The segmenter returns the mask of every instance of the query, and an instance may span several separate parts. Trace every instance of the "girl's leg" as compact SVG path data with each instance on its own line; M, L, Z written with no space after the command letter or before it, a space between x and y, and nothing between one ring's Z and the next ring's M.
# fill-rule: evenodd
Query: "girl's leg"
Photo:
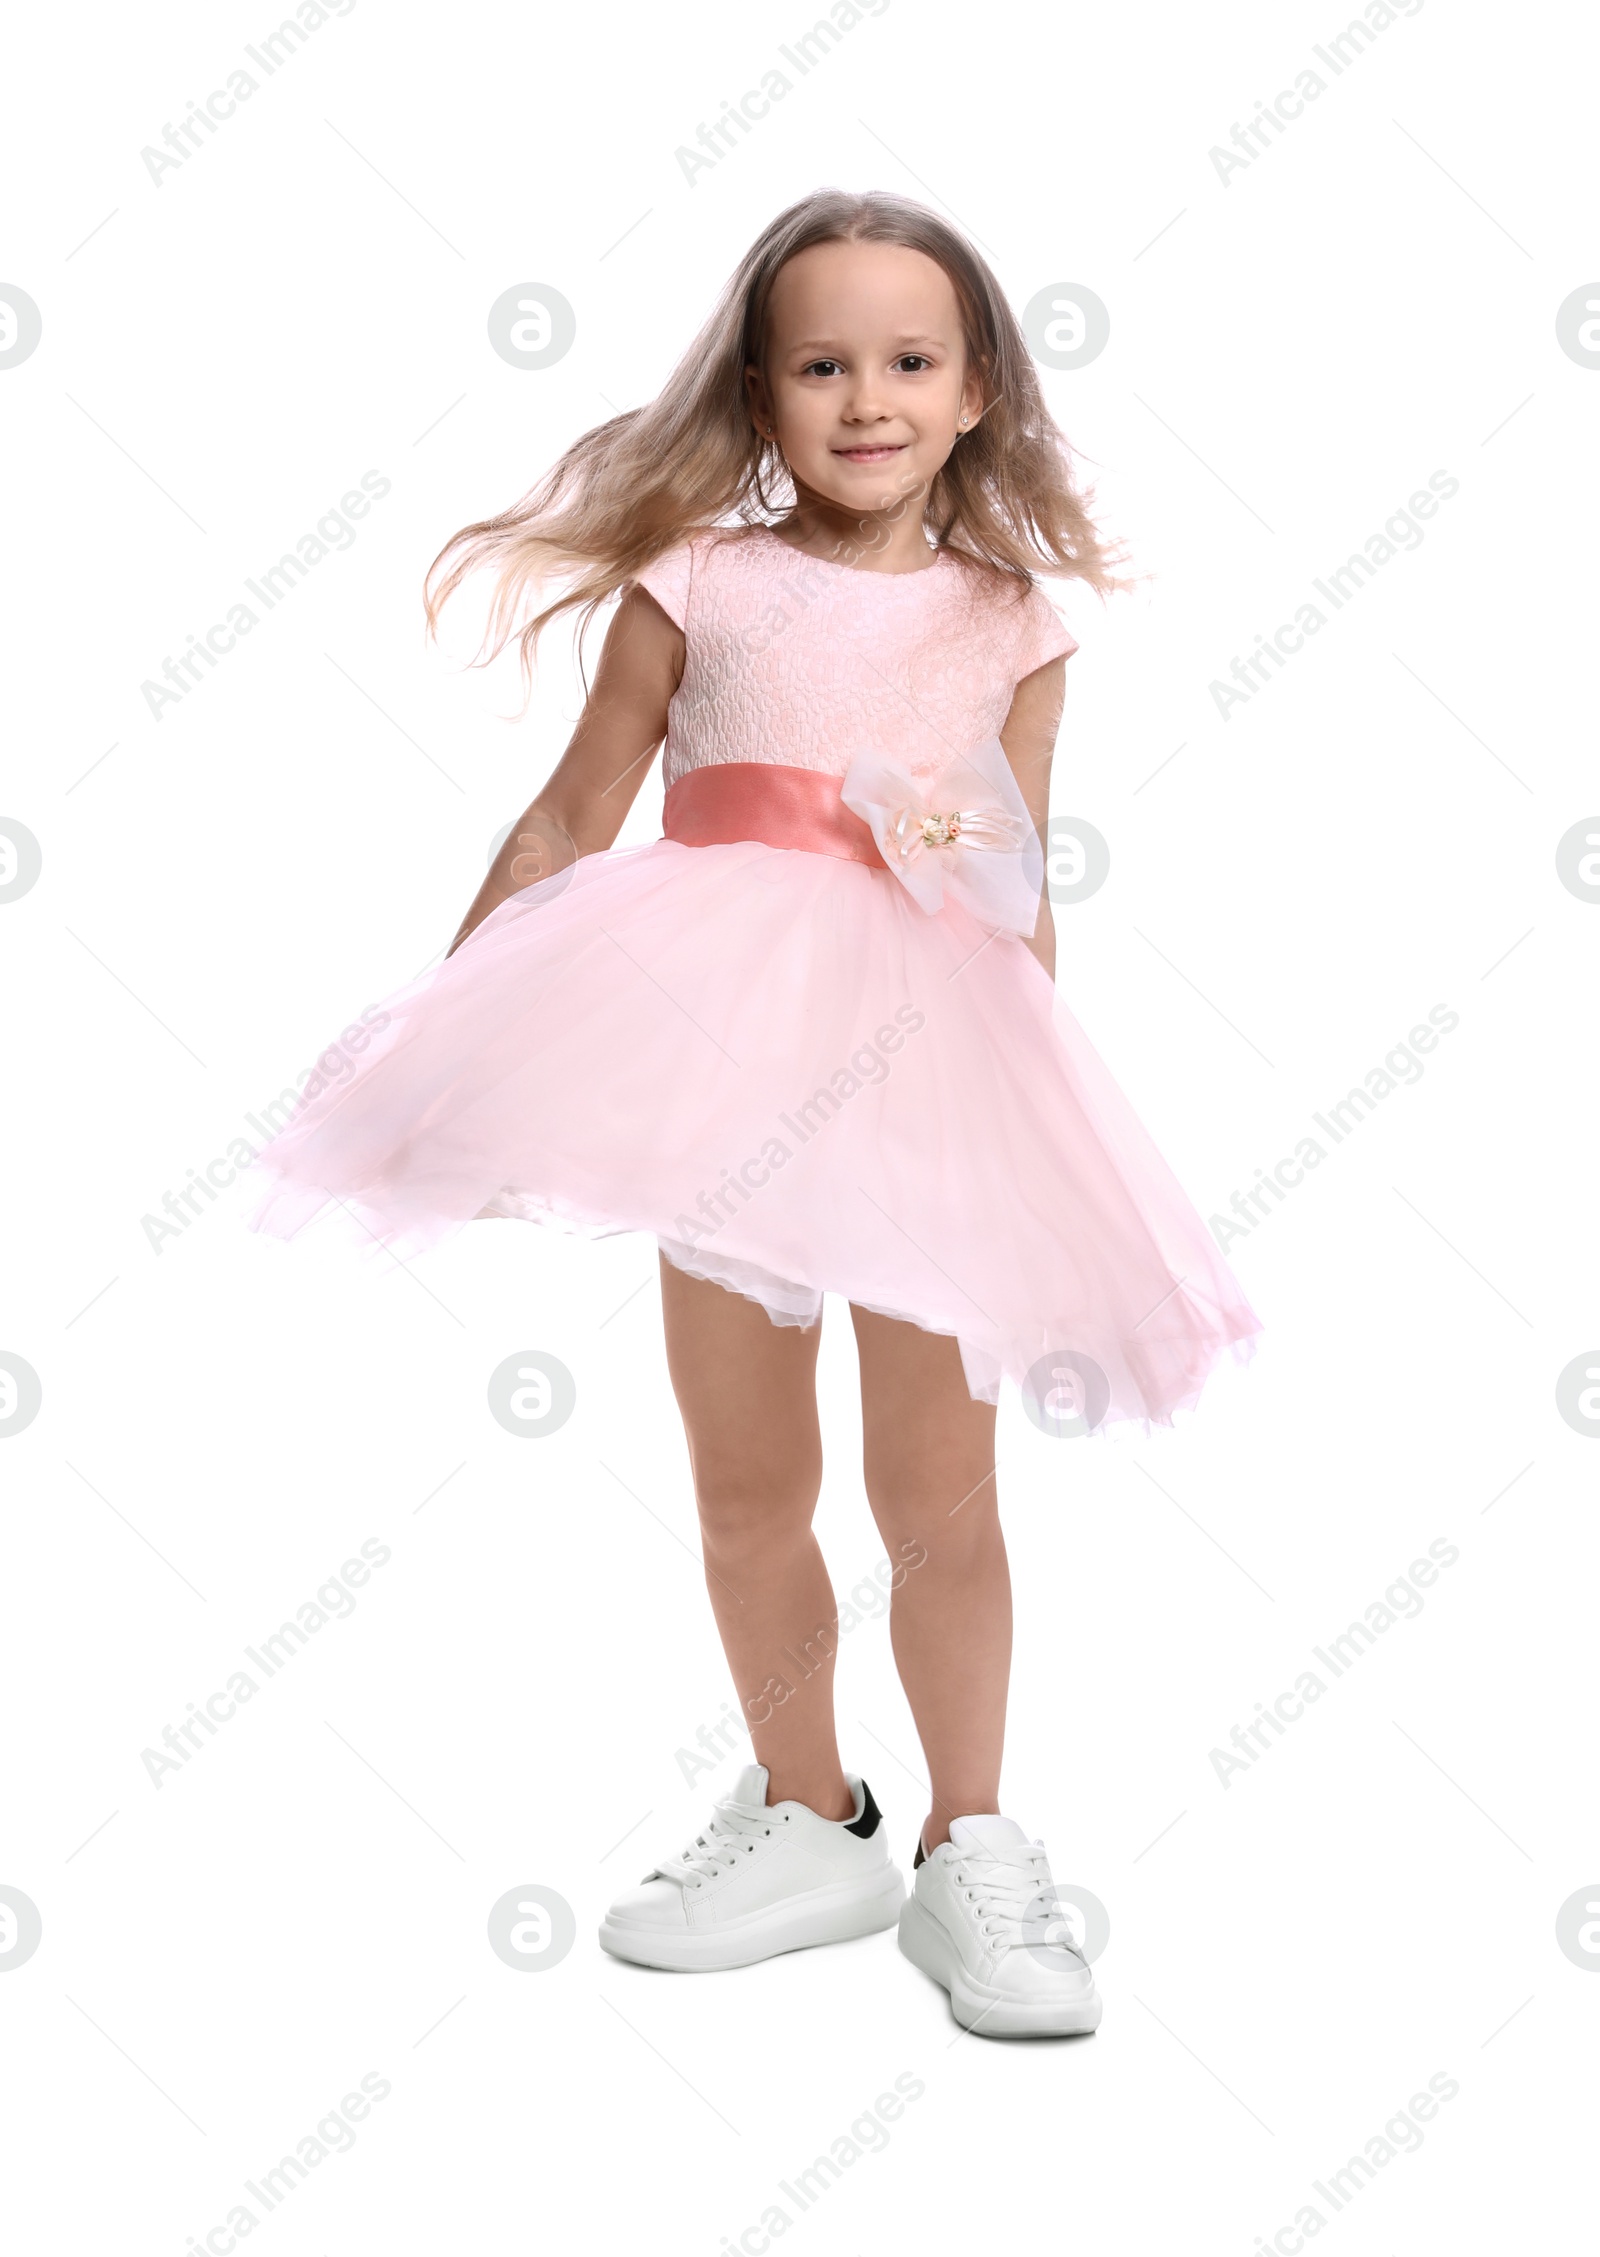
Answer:
M891 1599L891 1635L895 1659L929 1767L932 1808L922 1840L929 1851L948 1839L951 1818L997 1811L1011 1647L1012 1620L1009 1569L998 1516L994 1469L995 1408L970 1397L956 1340L852 1306L860 1358L866 1492L892 1566L908 1565Z
M668 1371L685 1425L700 1519L708 1592L757 1760L769 1770L768 1801L797 1800L827 1819L850 1818L855 1804L839 1760L833 1717L833 1657L837 1644L837 1604L811 1525L820 1489L822 1459L814 1380L821 1327L775 1326L760 1305L715 1284L688 1276L660 1257Z

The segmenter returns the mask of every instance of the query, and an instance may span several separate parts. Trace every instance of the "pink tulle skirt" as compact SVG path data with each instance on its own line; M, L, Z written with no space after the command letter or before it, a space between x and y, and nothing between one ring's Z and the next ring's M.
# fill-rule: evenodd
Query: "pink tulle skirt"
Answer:
M678 1267L758 1301L777 1323L814 1323L825 1292L958 1340L970 1394L993 1402L1009 1377L1050 1432L1171 1424L1224 1353L1246 1362L1260 1326L1203 1222L1023 941L991 932L956 902L928 915L885 868L756 842L690 846L668 838L583 859L504 902L440 967L386 999L372 1039L344 1077L310 1098L255 1163L264 1188L251 1227L288 1238L333 1201L352 1211L378 1240L409 1256L484 1215L540 1220L589 1234L647 1232Z

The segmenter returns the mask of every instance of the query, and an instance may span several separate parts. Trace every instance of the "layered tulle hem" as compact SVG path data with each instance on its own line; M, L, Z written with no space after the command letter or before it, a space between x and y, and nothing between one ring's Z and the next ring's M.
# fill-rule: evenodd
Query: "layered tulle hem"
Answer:
M586 859L503 904L443 966L386 1000L372 1044L337 1086L313 1097L259 1158L254 1229L289 1238L325 1208L348 1210L358 1235L410 1258L478 1218L516 1218L587 1236L647 1234L676 1268L746 1296L778 1324L813 1324L827 1293L958 1341L968 1392L991 1403L1013 1381L1034 1424L1055 1435L1147 1432L1190 1413L1220 1362L1248 1363L1261 1327L1214 1241L1051 982L1019 939L990 933L956 904L930 916L885 872L832 857L750 843L691 847L668 840Z

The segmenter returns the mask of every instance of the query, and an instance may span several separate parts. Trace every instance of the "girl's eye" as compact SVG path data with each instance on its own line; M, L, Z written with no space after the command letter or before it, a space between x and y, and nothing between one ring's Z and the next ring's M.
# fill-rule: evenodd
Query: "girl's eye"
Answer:
M802 371L802 375L827 377L841 372L842 365L835 359L823 357L806 364ZM920 373L932 366L930 357L918 353L901 355L893 365L913 374Z

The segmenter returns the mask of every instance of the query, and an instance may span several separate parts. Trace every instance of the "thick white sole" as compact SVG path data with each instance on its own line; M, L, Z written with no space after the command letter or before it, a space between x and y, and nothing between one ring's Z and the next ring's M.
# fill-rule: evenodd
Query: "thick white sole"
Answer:
M599 1943L611 1955L637 1964L675 1971L718 1971L748 1965L782 1953L877 1933L894 1925L905 1898L904 1882L897 1869L891 1866L820 1888L704 1930L664 1930L641 1924L618 1923L608 1915L599 1928Z
M1041 2036L1089 2034L1099 2026L1102 2008L1098 1994L1092 1991L1087 1999L1026 2001L973 1981L945 1929L912 1897L905 1902L898 1920L898 1941L901 1952L949 1993L955 2020L976 2034L1003 2036Z

